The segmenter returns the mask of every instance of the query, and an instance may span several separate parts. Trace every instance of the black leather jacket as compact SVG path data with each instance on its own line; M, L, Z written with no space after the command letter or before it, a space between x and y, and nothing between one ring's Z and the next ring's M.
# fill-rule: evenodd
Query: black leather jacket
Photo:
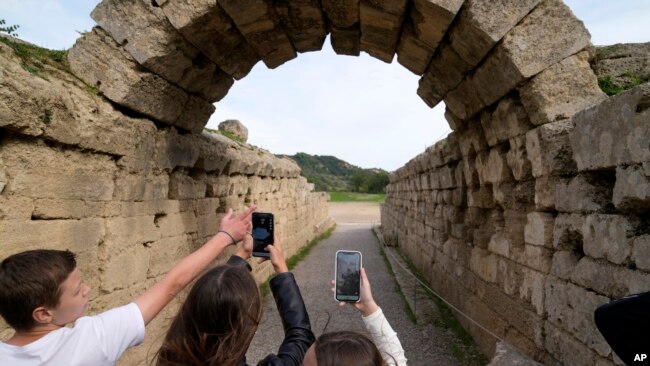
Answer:
M311 330L309 317L301 294L298 286L292 273L291 272L277 274L270 282L270 287L276 302L277 308L282 320L285 336L283 341L278 350L277 354L271 354L266 357L257 364L259 366L300 366L307 350L315 340L314 334ZM246 265L250 270L250 265L240 257L234 256L229 259L228 264L235 265ZM241 366L249 366L245 359Z

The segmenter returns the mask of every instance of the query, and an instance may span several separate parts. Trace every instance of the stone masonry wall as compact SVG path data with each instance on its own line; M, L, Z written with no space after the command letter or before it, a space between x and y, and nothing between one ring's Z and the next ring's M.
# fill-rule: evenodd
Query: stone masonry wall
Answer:
M91 289L89 314L93 314L128 302L164 275L174 263L197 248L215 234L220 219L229 207L238 211L251 204L275 214L277 231L288 257L330 226L325 194L312 192L313 186L300 176L298 166L289 160L277 158L268 152L216 135L184 132L173 127L160 127L150 120L118 109L70 74L45 65L42 71L31 73L26 70L10 48L0 42L0 258L28 249L41 248L69 249L78 254L78 265ZM169 306L148 326L145 344L129 352L119 364L140 364L153 354L176 307L176 303ZM256 280L263 281L272 271L271 265L254 266ZM0 323L0 339L8 339L12 330ZM220 263L227 259L231 251L218 258Z
M622 364L598 332L593 321L593 310L612 299L650 289L650 111L641 104L643 93L639 87L605 100L568 118L536 126L532 117L536 110L519 104L530 84L519 88L519 95L511 95L478 117L465 122L447 114L457 127L452 134L409 162L392 175L386 202L382 207L382 228L388 241L399 246L424 274L434 288L453 304L508 342L547 365L599 365ZM492 355L495 339L462 317L457 316L487 353Z

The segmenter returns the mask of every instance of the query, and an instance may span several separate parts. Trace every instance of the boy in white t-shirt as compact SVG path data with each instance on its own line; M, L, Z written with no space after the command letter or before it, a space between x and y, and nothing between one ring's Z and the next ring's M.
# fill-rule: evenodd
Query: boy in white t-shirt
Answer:
M234 218L231 208L221 221L219 230L216 235L200 248L177 263L163 279L127 305L109 310L96 316L83 316L88 304L89 287L85 285L76 266L75 256L71 251L35 250L19 253L4 259L0 265L0 314L15 331L14 335L4 343L0 342L0 365L22 366L27 365L113 365L128 348L139 344L143 341L145 327L180 291L209 265L225 248L242 240L251 230L251 214L256 208L252 207ZM74 326L70 328L64 326L74 322Z

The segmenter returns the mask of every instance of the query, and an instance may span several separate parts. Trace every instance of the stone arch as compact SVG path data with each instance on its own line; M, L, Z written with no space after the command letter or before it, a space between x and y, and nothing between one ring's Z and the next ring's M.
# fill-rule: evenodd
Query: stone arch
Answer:
M583 139L595 136L597 129L577 128L574 115L605 100L589 65L590 51L589 32L561 0L275 0L177 0L103 0L91 14L99 26L79 39L68 55L73 72L114 103L163 124L194 133L202 131L218 100L260 60L273 69L305 52L320 50L328 34L337 54L356 55L363 51L384 62L396 61L421 77L417 93L431 108L443 100L447 107L445 116L454 132L392 174L386 205L381 209L385 237L401 246L440 292L523 351L545 363L586 364L612 361L611 351L589 323L589 307L638 286L648 275L634 272L624 289L611 281L597 284L592 273L609 268L619 276L632 258L610 250L595 236L612 228L623 241L645 233L628 207L640 204L622 188L590 184L592 171L610 170L626 179L640 177L643 161L650 161L647 152L611 161L574 149L588 145ZM577 241L591 243L579 259L566 241L585 232L594 232ZM486 353L494 351L494 339L466 324ZM612 101L594 114L610 108L627 108L639 101L636 94ZM604 201L586 202L578 192L585 188ZM647 119L647 114L629 117L635 127ZM556 202L557 189L576 199ZM589 306L572 303L572 297L586 297ZM591 118L582 113L575 117L588 127ZM559 262L557 272L551 272L551 263ZM622 131L632 131L621 122Z

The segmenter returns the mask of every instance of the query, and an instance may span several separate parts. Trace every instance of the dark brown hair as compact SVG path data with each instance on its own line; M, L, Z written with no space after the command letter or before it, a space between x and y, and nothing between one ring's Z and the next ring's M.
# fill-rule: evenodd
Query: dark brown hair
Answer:
M202 365L238 366L242 363L246 351L254 335L262 315L262 304L261 297L257 284L247 269L239 266L222 265L211 269L199 278L192 288L173 321L161 347L157 354L156 365Z
M316 358L318 366L339 366L344 365L367 366L385 366L387 365L383 359L380 352L374 343L365 334L352 331L338 331L336 332L324 333L314 343Z
M75 254L69 251L53 250L32 250L16 254L4 259L0 265L0 313L7 323L16 330L28 330L34 327L35 323L32 313L37 307L44 306L50 308L56 307L59 303L61 295L61 285L76 267Z

